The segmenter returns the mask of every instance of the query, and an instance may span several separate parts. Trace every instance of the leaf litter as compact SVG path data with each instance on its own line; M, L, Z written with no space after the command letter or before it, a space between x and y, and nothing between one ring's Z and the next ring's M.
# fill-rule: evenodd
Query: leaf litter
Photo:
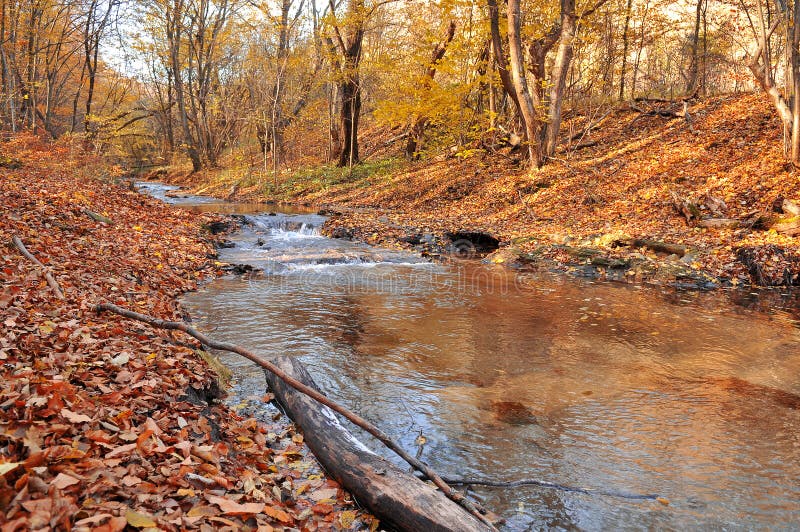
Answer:
M178 211L114 183L119 174L70 144L46 144L31 136L18 136L3 148L24 162L20 169L6 170L0 179L0 240L7 244L0 248L0 368L0 531L63 529L101 532L128 529L199 530L376 529L379 521L359 509L336 482L324 476L291 424L282 418L271 425L241 417L217 400L223 395L215 372L196 354L196 347L167 333L91 311L95 303L106 300L167 319L185 318L175 297L218 273L210 235L200 227L217 218ZM36 267L9 244L15 234L48 269L66 294L66 301L56 298ZM323 496L331 511L319 512L319 500Z

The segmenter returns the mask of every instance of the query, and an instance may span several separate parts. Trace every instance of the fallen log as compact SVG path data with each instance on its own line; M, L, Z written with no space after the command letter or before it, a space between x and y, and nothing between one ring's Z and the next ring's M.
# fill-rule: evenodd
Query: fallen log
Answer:
M578 151L586 148L593 147L598 145L598 141L597 141L591 140L593 141L588 141L580 143L576 145L572 148L572 151Z
M676 244L647 239L637 238L629 239L616 240L613 244L618 246L620 245L635 248L645 248L658 253L664 253L677 255L681 257L685 255L687 251L687 246L680 244Z
M156 327L167 330L179 330L193 337L205 346L238 354L260 366L292 388L338 413L373 436L417 470L424 474L447 498L461 506L477 519L475 526L486 525L476 530L496 530L491 521L479 511L477 507L462 494L445 483L435 471L419 460L410 455L376 426L322 394L317 388L307 385L284 371L273 362L263 359L254 353L239 346L213 340L183 322L167 321L126 309L110 303L100 303L93 308L99 313L106 311Z
M635 248L644 247L653 251L658 252L677 255L681 257L686 254L687 248L685 245L668 243L649 239L632 239L630 242L630 246Z
M333 411L290 387L273 373L267 373L266 378L271 390L285 411L303 431L305 442L328 473L346 488L357 500L379 516L401 530L418 531L443 531L447 530L468 531L486 530L485 526L469 515L431 486L372 452L345 428L340 424ZM317 387L303 365L295 358L283 356L271 361L285 373L313 388Z
M57 282L50 272L50 269L47 267L28 251L24 244L19 237L15 235L11 238L13 243L24 257L31 261L42 270L42 274L48 284L58 298L64 300L65 296L62 290Z

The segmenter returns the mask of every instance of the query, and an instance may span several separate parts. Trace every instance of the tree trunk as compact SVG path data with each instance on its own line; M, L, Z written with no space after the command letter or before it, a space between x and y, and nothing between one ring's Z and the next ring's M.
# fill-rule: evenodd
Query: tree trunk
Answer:
M503 46L499 23L499 12L497 0L487 0L487 4L489 8L490 28L492 45L495 61L500 79L505 93L510 97L513 102L517 116L522 116L522 112L520 104L513 81L506 62L506 58Z
M174 87L184 139L184 143L187 154L192 164L193 172L198 172L204 168L192 134L187 113L183 82L181 74L180 48L181 36L181 23L179 18L183 8L183 0L177 0L173 5L172 18L167 21L167 37L170 50L171 67L174 75Z
M450 21L443 41L435 46L423 83L423 93L431 88L436 72L438 63L442 60L449 44L453 39L456 27L455 21ZM406 156L410 159L415 160L419 158L419 147L422 141L422 137L428 118L424 116L419 116L413 122L409 130L408 141L406 147Z
M333 411L290 387L272 373L265 373L269 386L287 413L303 431L306 443L328 473L339 482L359 501L382 520L390 523L400 530L417 531L480 531L489 529L435 489L370 451L345 428L341 425ZM308 386L317 387L300 362L290 357L280 357L272 361L285 372Z
M699 89L699 47L700 42L699 37L703 5L706 0L697 0L694 29L691 39L691 53L689 73L686 84L686 95L689 96L696 94Z
M562 116L562 107L567 75L571 66L574 53L574 42L577 30L577 18L575 12L575 0L561 0L561 21L560 42L552 73L549 100L549 113L545 141L545 155L554 156L557 145Z
M793 18L791 26L792 46L792 62L791 66L792 70L793 89L791 151L791 161L795 167L800 166L800 29L797 28L797 24L800 19L800 1L795 0L793 10Z
M625 15L625 20L623 28L623 42L622 59L620 81L619 100L624 101L625 85L627 63L629 48L629 39L628 34L631 16L632 6L632 0L627 0L627 3Z
M361 105L361 98L358 73L351 70L350 77L340 84L339 89L341 100L339 136L341 144L341 149L337 163L339 167L352 166L360 162L358 150L358 127Z
M540 136L541 126L528 87L524 63L521 40L520 0L508 0L507 11L510 66L514 90L518 101L525 130L530 166L534 168L540 167L543 162L541 151L541 140Z
M339 84L339 96L341 100L339 119L339 131L341 146L337 159L338 167L352 166L360 162L358 147L358 130L361 108L361 96L359 71L364 33L364 26L367 15L363 0L353 0L349 3L347 17L349 26L346 39L342 39L340 32L337 27L338 45L343 58L339 65L343 77Z

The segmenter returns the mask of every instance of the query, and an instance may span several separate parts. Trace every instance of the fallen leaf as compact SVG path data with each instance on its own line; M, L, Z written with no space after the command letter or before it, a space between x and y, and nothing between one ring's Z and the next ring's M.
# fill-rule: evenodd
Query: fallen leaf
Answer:
M354 522L356 518L356 512L347 510L349 511L344 511L339 514L339 523L342 528L350 528Z
M156 527L157 525L156 521L151 516L128 509L125 514L126 522L131 526L137 528L145 528Z
M313 491L309 495L311 499L318 502L322 500L335 499L337 495L338 491L336 488L329 488L327 489L321 489Z
M75 526L96 525L109 518L113 517L112 514L106 513L100 513L95 515L81 519L75 522Z
M186 514L186 516L192 518L196 517L216 515L219 512L213 508L209 506L195 506L189 510Z
M263 507L263 513L284 523L290 523L294 520L288 513L283 510L268 505Z
M53 486L57 489L62 490L68 487L79 483L81 481L76 478L66 474L62 472L57 475L51 482L51 486Z
M121 455L126 454L135 449L136 449L137 445L136 443L133 443L120 446L111 451L107 454L105 456L106 459Z
M79 414L71 411L63 407L60 412L62 416L72 423L78 423L91 422L92 420L91 418L83 414Z
M207 498L210 503L215 504L221 509L224 514L228 515L257 514L262 512L265 507L263 503L249 503L241 504L223 497L212 495L208 495Z
M0 463L0 476L4 475L9 472L17 468L22 462L8 462L6 463Z
M122 366L126 364L130 361L130 355L127 353L122 353L111 359L111 363L117 366Z
M126 475L126 476L122 478L122 484L129 487L139 485L142 481L142 479L138 477L131 475Z

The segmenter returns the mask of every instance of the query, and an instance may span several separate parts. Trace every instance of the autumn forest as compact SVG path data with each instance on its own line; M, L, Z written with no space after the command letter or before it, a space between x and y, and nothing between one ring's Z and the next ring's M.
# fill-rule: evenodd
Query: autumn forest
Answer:
M750 529L795 528L800 514L800 379L800 0L0 0L0 530L203 530L331 530Z

